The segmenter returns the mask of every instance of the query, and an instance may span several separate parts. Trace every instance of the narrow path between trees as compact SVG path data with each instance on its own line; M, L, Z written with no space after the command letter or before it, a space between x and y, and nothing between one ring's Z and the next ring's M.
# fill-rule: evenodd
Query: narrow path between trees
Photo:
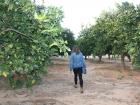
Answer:
M69 71L67 59L63 58L56 58L52 60L54 64L50 66L48 70L48 74L43 76L42 81L40 84L29 89L23 89L13 90L7 89L2 86L3 82L2 80L1 82L0 99L0 105L140 105L140 72L131 70L127 67L125 68L127 69L123 70L120 64L113 62L105 62L100 64L94 63L90 60L87 61L87 73L84 77L84 92L82 95L80 92L79 87L75 89L73 86L73 73L70 73Z

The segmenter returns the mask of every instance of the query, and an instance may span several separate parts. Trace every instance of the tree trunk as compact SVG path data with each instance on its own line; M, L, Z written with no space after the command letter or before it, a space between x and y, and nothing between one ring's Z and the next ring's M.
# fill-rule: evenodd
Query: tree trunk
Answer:
M87 56L85 56L85 60L87 60Z
M108 54L108 58L110 61L110 54Z
M125 55L123 53L121 56L121 60L123 68L124 70L126 68L124 59Z
M124 62L124 56L125 58L124 54L121 54L121 61Z
M127 56L129 60L129 62L131 62L131 58L129 54L127 54Z
M99 62L103 61L102 60L102 55L97 56L99 57Z

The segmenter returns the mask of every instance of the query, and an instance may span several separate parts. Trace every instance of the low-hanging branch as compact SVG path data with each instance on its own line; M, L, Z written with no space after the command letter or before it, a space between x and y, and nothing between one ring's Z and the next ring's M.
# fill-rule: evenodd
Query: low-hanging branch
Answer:
M34 40L30 37L32 36L27 36L27 35L21 32L20 32L17 30L11 28L7 28L7 29L1 32L2 33L11 31L23 36L28 38L32 40Z

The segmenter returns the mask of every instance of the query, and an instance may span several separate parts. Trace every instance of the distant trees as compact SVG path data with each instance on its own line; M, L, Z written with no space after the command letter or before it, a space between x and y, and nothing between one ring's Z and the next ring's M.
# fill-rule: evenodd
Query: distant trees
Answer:
M65 28L61 30L63 31L60 33L60 35L64 41L66 41L67 44L66 45L69 49L73 49L71 48L76 44L74 36L74 33L69 29ZM70 50L68 52L70 55Z
M96 19L96 23L94 25L90 25L90 26L83 29L82 29L79 39L78 37L78 42L81 43L86 43L87 46L81 44L81 45L86 52L86 54L89 50L90 48L90 53L99 57L99 61L101 61L102 55L106 54L111 55L109 54L120 55L123 62L124 60L124 56L128 56L130 59L130 55L131 56L133 64L137 63L136 62L140 64L139 60L136 59L139 59L140 40L140 6L134 6L133 4L126 2L121 3L123 4L117 4L117 9L112 11L104 12L100 15L100 17Z
M85 57L86 60L87 58L87 56L91 55L93 51L94 46L94 42L91 37L93 37L89 34L91 34L91 30L87 28L86 28L82 30L80 34L80 35L76 41L77 45L81 48L80 49L84 55Z

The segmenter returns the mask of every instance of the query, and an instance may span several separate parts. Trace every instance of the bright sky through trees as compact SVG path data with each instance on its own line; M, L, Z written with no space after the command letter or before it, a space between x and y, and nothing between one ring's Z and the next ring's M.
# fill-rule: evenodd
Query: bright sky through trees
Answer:
M84 26L95 22L95 17L98 17L104 9L106 12L106 10L113 9L115 7L116 3L119 3L127 1L131 3L134 3L136 6L136 4L140 4L140 0L44 0L46 6L51 5L55 6L62 7L62 8L64 12L65 18L63 20L62 26L63 24L63 26L71 29L71 31L73 31L76 37L77 37L80 30L81 30L81 26L84 25ZM38 4L42 2L42 0L37 0L35 1L39 3Z

